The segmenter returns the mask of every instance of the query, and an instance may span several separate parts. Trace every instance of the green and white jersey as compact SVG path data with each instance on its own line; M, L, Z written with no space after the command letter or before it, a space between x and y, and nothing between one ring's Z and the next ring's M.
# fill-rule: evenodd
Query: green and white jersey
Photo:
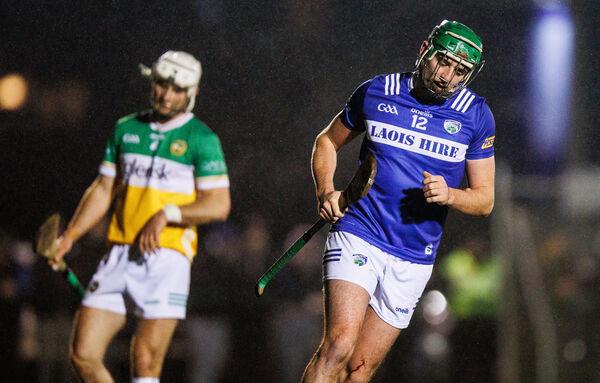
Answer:
M116 198L115 209L108 232L108 239L110 243L133 244L139 232L150 217L163 208L167 204L182 205L192 203L196 198L196 189L203 190L229 187L227 169L219 138L210 128L191 113L186 113L164 124L150 122L150 112L143 112L126 116L118 121L113 134L108 140L104 160L100 167L100 174L111 177L117 177ZM191 259L196 253L197 243L197 232L195 227L182 227L168 226L160 233L160 247L171 248L181 252Z

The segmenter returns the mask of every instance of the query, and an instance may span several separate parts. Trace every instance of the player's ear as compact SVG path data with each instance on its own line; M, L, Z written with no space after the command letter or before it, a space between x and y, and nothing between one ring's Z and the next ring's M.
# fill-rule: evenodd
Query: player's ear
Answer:
M427 40L424 40L421 45L419 52L419 56L422 56L425 52L429 46L429 44Z
M188 92L188 105L192 102L192 98L194 99L194 103L196 103L198 98L199 92L200 94L199 88L198 86L193 94L193 98L192 96L191 98Z

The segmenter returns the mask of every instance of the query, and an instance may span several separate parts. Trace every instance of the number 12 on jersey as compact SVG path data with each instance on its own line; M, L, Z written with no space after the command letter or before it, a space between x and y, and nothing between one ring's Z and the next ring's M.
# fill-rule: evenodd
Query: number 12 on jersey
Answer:
M427 127L425 126L429 120L425 117L414 114L412 116L412 122L411 127L414 128L421 130L426 130Z

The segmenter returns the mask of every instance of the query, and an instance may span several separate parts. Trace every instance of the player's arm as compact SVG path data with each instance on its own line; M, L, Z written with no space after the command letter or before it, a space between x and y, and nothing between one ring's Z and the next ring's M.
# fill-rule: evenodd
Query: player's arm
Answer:
M223 188L203 189L197 189L197 196L195 201L191 204L178 206L172 205L168 205L149 219L140 233L138 242L141 252L151 252L159 247L159 237L162 230L169 224L177 225L192 226L226 220L231 210L231 203L229 187L221 187Z
M212 222L225 221L229 215L231 208L230 188L219 188L204 190L197 190L197 197L195 202L188 205L180 206L182 218L181 223L186 226L207 224Z
M492 211L494 204L494 195L495 161L493 156L485 159L467 160L466 165L466 172L469 186L465 189L461 189L449 188L442 176L433 175L425 171L423 173L424 195L428 203L436 203L442 205L447 205L465 214L477 216L488 216Z
M313 147L311 164L316 193L319 204L319 215L325 220L331 223L335 222L345 214L339 208L339 200L341 192L335 190L333 179L337 163L337 151L352 140L361 133L347 128L341 120L339 113L326 128L317 136Z
M88 187L80 201L78 206L65 231L57 240L57 254L50 262L51 265L58 264L65 254L70 251L74 243L100 221L100 220L108 211L112 202L115 178L103 175L99 175L93 183Z

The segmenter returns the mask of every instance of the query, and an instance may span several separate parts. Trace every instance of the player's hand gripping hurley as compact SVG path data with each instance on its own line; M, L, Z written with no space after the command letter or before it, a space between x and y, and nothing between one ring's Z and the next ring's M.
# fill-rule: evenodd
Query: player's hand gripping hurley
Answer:
M344 190L340 199L340 209L343 211L349 206L357 201L368 193L374 181L377 170L376 160L373 155L369 155L359 168L345 190ZM266 271L258 281L256 285L256 292L257 296L261 296L264 292L265 287L274 277L303 247L326 223L324 219L319 219L299 238L295 241L275 263Z
M38 230L36 240L36 244L35 249L38 254L50 260L54 258L56 254L58 233L60 224L60 215L56 213L48 218L41 226ZM81 300L86 292L76 276L63 259L57 264L56 270L62 274L68 283L77 294Z

